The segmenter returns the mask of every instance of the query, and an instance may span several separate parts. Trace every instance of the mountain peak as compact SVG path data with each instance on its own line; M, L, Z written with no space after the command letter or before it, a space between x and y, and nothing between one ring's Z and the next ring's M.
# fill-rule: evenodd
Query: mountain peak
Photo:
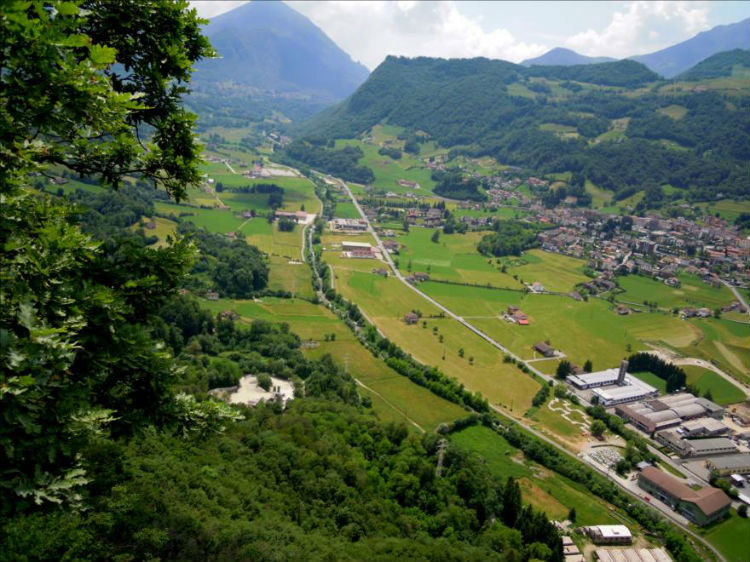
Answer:
M599 63L604 62L611 62L617 60L609 57L587 57L567 48L557 47L538 57L524 60L520 64L524 66L541 65L564 66Z
M269 2L253 1L213 18L204 30L218 53L219 58L203 61L197 66L196 80L212 82L229 82L266 91L300 94L319 101L328 103L342 99L354 91L369 75L367 68L356 62L306 17L282 2Z

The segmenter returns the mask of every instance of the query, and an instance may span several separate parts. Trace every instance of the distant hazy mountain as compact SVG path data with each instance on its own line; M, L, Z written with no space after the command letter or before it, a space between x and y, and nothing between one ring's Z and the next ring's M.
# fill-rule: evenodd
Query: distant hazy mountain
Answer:
M703 60L717 53L734 49L750 49L750 18L733 24L721 25L701 33L690 39L654 53L630 57L633 60L641 62L654 71L668 78L673 77L687 70Z
M204 30L221 58L203 61L198 66L193 80L200 86L209 83L230 83L250 87L259 92L271 92L275 95L290 94L320 103L330 103L345 98L367 79L369 72L366 67L356 62L308 19L282 2L257 1L249 3L213 18Z
M698 80L711 78L728 77L732 75L736 67L746 68L750 68L750 50L734 49L734 50L718 53L702 61L687 71L677 76L678 80Z
M606 57L590 57L579 54L572 50L564 48L555 48L538 57L524 60L520 64L524 66L541 65L551 65L564 66L590 64L595 63L610 62L617 59Z

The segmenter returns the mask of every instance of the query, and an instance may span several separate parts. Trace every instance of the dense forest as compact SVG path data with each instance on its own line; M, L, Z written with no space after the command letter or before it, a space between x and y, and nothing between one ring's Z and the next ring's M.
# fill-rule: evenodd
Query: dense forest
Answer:
M304 168L316 168L349 181L365 184L374 181L374 173L368 168L357 164L364 155L359 147L348 146L338 149L333 148L333 143L317 138L306 138L308 139L294 141L285 149L280 158L286 163Z
M454 169L443 171L435 169L432 174L432 179L437 181L433 191L438 194L447 198L466 200L485 201L486 197L483 192L479 191L481 184L479 180L471 177L466 178L460 170Z
M498 257L511 255L520 256L523 251L534 247L538 245L537 238L537 229L527 223L511 220L496 221L493 225L494 232L482 237L477 246L479 252L486 255Z
M412 130L425 131L442 146L453 147L470 156L491 155L501 162L542 172L577 172L598 186L616 192L640 190L649 185L670 185L685 191L685 197L692 200L713 199L720 195L746 197L750 174L746 164L750 156L750 98L740 95L731 96L699 88L674 94L659 90L665 84L638 62L624 61L568 67L522 66L484 59L458 60L388 57L349 99L317 115L299 127L299 133L351 139L383 121ZM576 136L563 138L539 127L549 123L576 127ZM665 114L663 109L675 105L686 109L679 119ZM619 87L608 86L602 76L616 77ZM606 132L620 133L600 138Z

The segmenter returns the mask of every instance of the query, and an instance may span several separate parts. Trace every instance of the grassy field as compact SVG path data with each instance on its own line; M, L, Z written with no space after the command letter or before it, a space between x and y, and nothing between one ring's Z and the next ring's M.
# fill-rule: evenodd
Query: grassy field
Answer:
M682 366L687 375L687 382L696 386L703 393L710 390L713 397L713 401L724 406L740 402L745 398L745 394L738 387L712 371L696 366Z
M196 226L205 228L211 232L224 234L228 232L237 231L239 227L245 220L240 217L235 216L231 211L215 209L207 209L171 203L155 202L154 205L157 212L161 214L178 216L183 213L187 214L181 219L193 222Z
M724 555L729 562L744 562L750 559L750 541L746 539L750 534L750 520L740 517L734 509L730 509L730 518L706 528L698 531L702 535Z
M709 319L691 319L685 322L698 330L699 336L696 340L678 350L688 356L697 357L715 361L720 368L746 383L750 383L750 325L737 323L722 319L707 318Z
M453 319L439 316L439 309L413 292L394 277L385 278L368 272L334 267L336 274L336 289L346 298L357 303L360 308L385 335L424 364L437 366L446 374L454 377L471 390L481 392L491 403L507 408L513 415L520 416L530 407L531 399L539 387L539 383L513 366L502 362L502 353ZM423 314L424 328L421 322L411 326L404 324L403 315L413 310L418 310ZM458 353L464 349L463 357Z
M375 180L372 184L373 188L398 193L412 192L430 196L435 183L431 178L431 172L422 161L420 157L414 157L404 152L401 159L395 160L385 155L378 154L380 147L376 145L358 140L336 140L336 149L345 146L357 146L363 151L364 156L358 163L371 168L375 176ZM397 182L400 178L419 183L419 189L400 186Z
M358 342L347 326L326 308L298 299L263 298L258 301L234 300L204 301L205 306L217 312L224 310L233 310L244 320L263 319L276 322L285 322L305 341L315 341L318 347L304 349L304 354L314 358L330 353L336 362L346 367L349 372L370 390L360 389L364 393L372 397L374 408L381 418L390 421L412 420L425 430L431 430L441 423L448 422L467 415L461 407L440 398L387 367L383 362L378 360ZM325 341L325 335L335 334L334 341Z
M611 203L614 194L610 191L602 189L598 187L590 181L586 179L585 186L586 192L590 194L592 198L592 208L598 208L605 207ZM608 133L604 133L606 136Z
M521 265L513 265L507 266L507 273L512 276L518 276L519 280L528 283L541 282L548 291L567 292L572 290L577 283L585 282L589 280L583 273L585 261L562 255L535 249L523 253L520 261ZM513 260L505 259L506 263L513 263Z
M468 232L464 234L441 234L437 243L430 241L435 230L422 228L411 228L408 234L398 237L397 241L404 246L397 257L400 269L404 274L408 274L411 261L411 272L424 272L437 279L468 283L481 284L489 283L497 287L512 287L521 288L520 284L509 275L501 273L501 267L494 259L490 259L478 253L476 246L484 234L480 232Z
M666 381L663 379L650 372L639 372L637 373L632 373L635 377L659 390L660 394L666 394Z
M554 347L563 351L573 363L580 365L588 359L592 360L595 370L614 366L630 351L647 348L644 342L666 341L677 346L688 345L700 335L693 325L666 314L634 314L622 317L614 313L606 301L592 299L588 302L579 302L567 297L527 294L516 291L454 286L432 282L420 284L422 290L452 310L468 319L477 327L525 359L534 359L533 345L539 341L549 340ZM526 326L509 323L498 316L507 309L508 305L518 306L529 316L530 324Z
M659 108L658 112L671 118L675 120L680 120L687 114L688 110L686 107L679 105L673 104L660 109Z
M714 215L717 213L727 221L732 222L742 213L750 212L750 202L746 201L724 200L708 203L700 203L696 205L700 207L707 213Z
M681 288L673 288L658 280L638 275L631 275L618 278L618 284L625 292L616 296L617 300L641 303L647 300L658 303L659 307L669 309L677 307L681 308L686 306L714 308L720 307L730 303L735 300L731 291L723 285L718 288L713 287L703 282L699 277L680 273Z
M491 473L502 482L511 476L521 481L523 500L537 508L546 512L550 518L558 520L566 518L571 507L576 509L577 525L612 524L623 524L623 519L614 516L614 508L590 494L587 490L565 478L550 472L542 467L524 458L523 454L508 443L504 438L488 428L480 426L473 426L451 435L450 440L464 450L475 452L484 458ZM638 532L637 525L632 530Z
M143 217L142 220L131 227L132 231L143 227L146 236L156 236L160 239L152 246L159 247L164 247L168 244L166 240L168 236L173 235L176 231L177 223L174 221L160 217L152 217L154 218ZM150 222L154 223L155 228L149 230L145 225Z

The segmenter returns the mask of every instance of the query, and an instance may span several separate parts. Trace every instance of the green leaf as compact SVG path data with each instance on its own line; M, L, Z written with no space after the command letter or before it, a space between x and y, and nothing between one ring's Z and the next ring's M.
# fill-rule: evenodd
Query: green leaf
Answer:
M91 45L89 49L89 55L92 62L95 66L105 66L115 62L116 49L100 45Z

